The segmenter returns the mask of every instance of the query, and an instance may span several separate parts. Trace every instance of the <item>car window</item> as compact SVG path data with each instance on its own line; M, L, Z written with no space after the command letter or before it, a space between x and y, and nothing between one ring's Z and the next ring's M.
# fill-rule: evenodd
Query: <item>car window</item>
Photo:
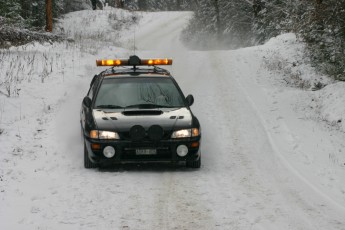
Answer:
M99 84L100 79L97 75L93 78L92 83L90 89L88 93L88 97L92 99L93 99L94 93L97 89L98 84Z
M88 93L88 97L92 99L93 97L93 88L95 87L91 86Z
M132 78L104 79L98 92L95 104L95 107L101 106L114 105L112 106L128 107L138 105L156 105L162 107L184 107L184 101L183 96L180 92L172 80L172 79L166 77L162 78L152 77L147 77L143 78L140 77L136 78Z

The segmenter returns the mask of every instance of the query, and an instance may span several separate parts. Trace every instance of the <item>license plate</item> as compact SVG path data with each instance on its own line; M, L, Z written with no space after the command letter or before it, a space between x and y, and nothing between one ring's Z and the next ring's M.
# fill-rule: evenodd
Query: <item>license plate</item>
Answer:
M136 149L136 155L155 155L157 154L157 150L155 149Z

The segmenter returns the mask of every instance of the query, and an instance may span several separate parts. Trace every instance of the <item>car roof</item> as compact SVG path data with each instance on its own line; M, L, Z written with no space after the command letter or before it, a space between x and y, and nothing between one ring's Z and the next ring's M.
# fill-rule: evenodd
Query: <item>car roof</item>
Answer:
M137 76L146 77L172 77L169 71L165 69L157 67L158 66L154 66L150 68L142 68L132 67L134 68L113 67L102 72L98 75L105 77L133 77Z

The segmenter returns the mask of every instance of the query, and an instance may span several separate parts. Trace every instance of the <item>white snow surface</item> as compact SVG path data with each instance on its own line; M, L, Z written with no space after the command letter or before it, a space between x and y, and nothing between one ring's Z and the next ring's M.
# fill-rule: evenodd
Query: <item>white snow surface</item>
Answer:
M345 229L345 120L345 84L316 74L303 55L304 45L292 34L282 35L261 46L225 51L190 51L180 42L179 36L192 14L188 12L131 13L108 8L102 11L81 11L68 14L59 24L60 28L75 39L75 43L43 44L33 44L0 51L0 229L237 229ZM104 69L95 66L95 59L114 57L127 57L134 52L134 30L136 54L142 57L172 57L175 63L169 68L185 94L194 94L195 102L192 108L202 124L202 165L200 171L164 165L123 166L113 169L83 169L83 142L80 134L79 113L81 102L87 91L93 75ZM319 91L310 90L317 81L328 85ZM132 26L126 24L134 18L139 19L139 24ZM122 30L117 27L114 17L123 22Z

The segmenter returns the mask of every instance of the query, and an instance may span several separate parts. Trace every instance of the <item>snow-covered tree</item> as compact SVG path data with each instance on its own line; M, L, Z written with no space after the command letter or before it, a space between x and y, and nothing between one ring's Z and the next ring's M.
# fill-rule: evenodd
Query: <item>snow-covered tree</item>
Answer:
M45 25L45 16L46 12L45 7L45 1L41 0L13 0L9 1L1 0L0 3L0 16L8 19L7 22L17 27L43 29ZM54 0L53 3L53 14L55 18L59 16L63 7L63 0Z
M335 76L336 79L345 78L345 0L262 0L197 0L196 9L194 15L189 25L182 35L183 40L191 46L199 49L204 48L220 48L218 46L230 48L255 44L265 42L270 38L286 32L293 32L306 41L310 56L317 67L322 71Z
M6 1L2 0L0 2L0 16L7 18L16 20L20 19L21 11L22 11L22 7L19 0Z
M146 11L144 10L153 11L161 11L182 10L190 10L195 8L197 0L192 1L184 0L125 0L123 5L127 8L137 10L141 10Z
M220 11L222 39L222 44L228 46L246 46L251 44L253 39L253 35L252 31L254 16L253 6L251 1L239 0L241 1L231 1L219 0L220 4Z
M183 38L186 42L195 46L201 46L205 48L210 47L216 48L220 46L225 47L223 46L230 47L248 45L252 39L253 11L252 2L244 0L229 1L223 0L199 0L197 6L194 16L186 30L184 32Z
M320 70L332 75L337 79L345 80L345 0L340 0L324 1L318 0L316 1L309 1L308 10L305 14L300 31L299 31L307 43L310 52L309 53L314 63Z
M91 0L65 0L61 1L63 4L63 12L66 13L80 10L91 9Z
M217 41L219 33L219 29L218 25L219 21L217 23L217 15L216 11L215 2L206 0L198 0L198 6L195 12L194 11L194 16L189 23L189 24L183 33L182 38L189 46L199 49L208 49L214 46L214 42Z

